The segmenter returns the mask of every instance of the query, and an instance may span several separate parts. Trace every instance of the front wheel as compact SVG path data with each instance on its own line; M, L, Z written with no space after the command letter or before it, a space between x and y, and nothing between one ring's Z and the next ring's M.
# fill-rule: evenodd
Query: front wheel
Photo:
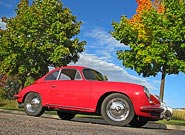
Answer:
M42 102L41 97L38 93L34 93L32 92L30 93L26 96L26 97L24 101L24 109L27 115L32 116L38 116L42 115L45 111L45 109L46 108L42 107Z
M57 115L63 120L70 120L74 118L76 114L72 113L65 112L61 111L57 111Z
M106 97L102 104L101 108L101 112L102 116L109 124L119 126L124 126L130 123L134 117L135 114L134 109L132 103L128 97L122 94L118 93L114 93Z

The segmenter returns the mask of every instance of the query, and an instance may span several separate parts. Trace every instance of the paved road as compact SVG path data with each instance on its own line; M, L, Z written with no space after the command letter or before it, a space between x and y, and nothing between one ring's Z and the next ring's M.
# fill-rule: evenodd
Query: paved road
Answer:
M21 114L10 113L0 112L0 135L185 135L185 131L175 130L171 130L165 129L165 126L154 126L150 125L143 128L119 127L107 125L103 120L90 119L84 118L75 118L74 120L70 121L63 121L56 117L52 117L47 115L43 115L43 117L32 117Z

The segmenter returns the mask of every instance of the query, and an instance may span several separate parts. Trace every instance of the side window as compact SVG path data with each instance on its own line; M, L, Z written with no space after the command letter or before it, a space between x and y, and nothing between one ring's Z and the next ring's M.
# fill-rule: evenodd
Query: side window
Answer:
M85 77L85 79L90 80L95 80L95 79L91 70L92 69L85 69L84 68L83 73Z
M71 80L71 78L67 75L65 75L65 74L61 72L59 79L60 80Z
M54 71L56 72L53 72L46 77L45 80L56 80L58 75L59 71Z
M75 80L81 80L82 79L79 72L77 71L75 75Z
M60 80L80 80L81 78L81 77L78 71L74 69L62 69L59 79Z

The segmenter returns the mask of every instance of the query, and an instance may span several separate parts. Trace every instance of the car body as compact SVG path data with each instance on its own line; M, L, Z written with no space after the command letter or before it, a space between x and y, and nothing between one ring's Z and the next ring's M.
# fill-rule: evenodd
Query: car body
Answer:
M14 96L19 104L23 106L27 114L33 116L39 116L43 114L45 110L56 110L59 117L62 119L70 120L70 119L74 118L75 114L82 113L88 114L101 115L109 124L114 125L124 126L128 124L135 127L140 127L144 125L149 121L155 121L163 118L161 114L164 110L159 101L154 95L150 94L148 89L144 86L125 82L111 82L107 81L101 73L93 69L87 67L79 66L62 66L51 71L36 81L31 85L24 88L17 94Z

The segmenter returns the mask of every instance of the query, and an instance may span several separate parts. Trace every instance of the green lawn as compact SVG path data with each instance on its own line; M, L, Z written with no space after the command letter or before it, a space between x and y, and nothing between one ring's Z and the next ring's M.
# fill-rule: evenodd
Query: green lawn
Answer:
M168 120L170 121L165 120L161 120L156 122L157 123L169 125L176 125L185 126L185 120Z
M17 110L18 108L18 106L16 101L14 100L8 100L0 98L0 108L3 109L8 109L12 110L10 109Z

